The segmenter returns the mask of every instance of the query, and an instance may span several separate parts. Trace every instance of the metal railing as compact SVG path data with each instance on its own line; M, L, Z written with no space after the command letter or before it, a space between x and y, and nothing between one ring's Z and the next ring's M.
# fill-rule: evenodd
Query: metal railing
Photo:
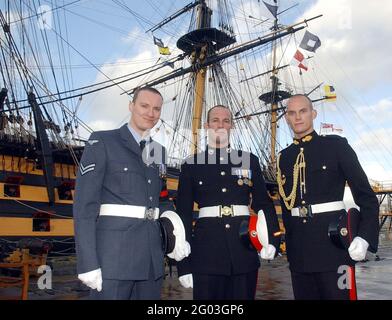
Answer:
M372 187L372 189L376 192L392 192L392 181L381 181L383 182L376 181L372 181L371 179L370 183Z

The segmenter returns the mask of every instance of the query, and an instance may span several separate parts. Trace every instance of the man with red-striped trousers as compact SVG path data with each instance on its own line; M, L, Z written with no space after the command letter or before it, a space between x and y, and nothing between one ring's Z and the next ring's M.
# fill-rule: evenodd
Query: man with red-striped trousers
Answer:
M335 135L320 136L314 131L313 122L317 115L310 99L305 95L298 94L291 97L287 102L286 120L294 135L294 142L277 156L277 178L282 207L282 215L284 223L287 255L290 266L293 290L295 299L356 299L355 272L355 263L364 259L367 251L377 252L379 228L378 223L379 204L355 153L345 138ZM350 186L353 197L360 210L346 210L343 199L346 182Z

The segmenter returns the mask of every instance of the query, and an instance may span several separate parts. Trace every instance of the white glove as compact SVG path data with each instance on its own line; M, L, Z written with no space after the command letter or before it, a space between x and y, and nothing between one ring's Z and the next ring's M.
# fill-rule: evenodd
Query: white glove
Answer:
M99 293L102 289L102 275L100 267L99 269L84 273L78 275L78 279L82 281L84 284L92 289L96 289Z
M173 211L168 210L168 211L163 212L161 216L170 220L174 227L173 234L175 237L175 246L174 251L166 255L171 258L177 260L175 261L180 261L186 257L190 255L191 249L190 244L186 240L185 233L185 229L182 221L180 217Z
M180 261L186 257L191 253L191 249L190 245L187 241L183 241L177 244L176 242L175 249L169 254L168 255L169 257L177 261Z
M180 276L179 279L181 285L185 288L193 288L193 278L192 274L185 274L187 275Z
M355 261L361 261L365 259L367 250L369 246L368 242L362 238L357 236L353 240L348 249L349 254L351 258Z
M263 247L259 254L262 259L269 260L273 260L275 256L276 250L276 249L273 245L269 244L268 245L267 247Z

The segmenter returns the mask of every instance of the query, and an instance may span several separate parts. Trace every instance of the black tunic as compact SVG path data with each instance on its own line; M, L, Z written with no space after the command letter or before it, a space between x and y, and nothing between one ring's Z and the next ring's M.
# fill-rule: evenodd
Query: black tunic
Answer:
M275 237L272 235L280 229L274 206L268 195L260 167L258 158L253 154L236 150L223 148L225 149L209 149L186 160L182 166L179 181L177 204L177 211L184 223L187 240L191 245L191 255L187 258L178 263L179 275L193 273L217 275L231 275L247 273L256 270L260 265L256 250L247 248L241 241L239 235L239 227L242 221L249 218L247 216L199 218L192 229L194 201L200 208L212 206L249 205L256 213L261 209L265 212L269 233L269 241L278 249L280 240L279 236ZM239 177L235 168L250 169L252 184L238 184Z
M298 182L296 199L294 206L309 205L343 200L345 186L347 182L352 192L355 202L360 208L360 222L358 235L369 243L369 251L377 252L379 230L378 223L379 206L377 198L374 193L353 149L349 145L346 139L336 135L320 136L314 131L307 139L299 139L281 152L279 165L284 183L283 187L287 196L291 192L293 184L293 167L301 148L303 148L306 165L306 193L301 196ZM328 227L330 222L338 216L339 211L318 214L310 218L292 217L283 200L281 200L284 225L286 230L286 248L291 270L297 272L321 272L336 271L340 265L354 265L354 261L350 257L347 250L340 249L333 245L328 235Z

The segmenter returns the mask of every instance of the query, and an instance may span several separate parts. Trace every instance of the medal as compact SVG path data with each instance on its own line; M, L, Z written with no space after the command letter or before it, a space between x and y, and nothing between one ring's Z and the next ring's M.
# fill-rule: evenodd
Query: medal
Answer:
M245 169L241 169L241 174L245 177L243 178L247 178L248 174L247 176L247 170Z
M244 178L243 180L246 185L248 185L249 181L248 176L249 178L249 173L247 169L243 169L242 172L242 176L243 174Z
M244 184L244 180L242 180L241 178L237 180L238 185L242 186Z
M251 187L253 186L253 182L250 180L249 179L248 186Z
M159 164L159 174L160 178L165 178L167 174L167 169L165 164Z

